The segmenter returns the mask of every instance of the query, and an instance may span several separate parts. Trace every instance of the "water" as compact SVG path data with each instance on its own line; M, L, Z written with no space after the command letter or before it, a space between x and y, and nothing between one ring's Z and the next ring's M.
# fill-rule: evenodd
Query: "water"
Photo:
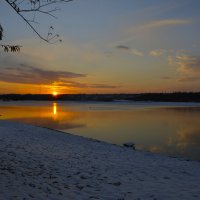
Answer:
M25 102L0 102L0 119L7 119L55 129L108 142L121 145L126 142L133 142L136 144L136 148L138 149L176 156L181 156L191 159L200 160L200 104L186 103L134 103L128 102L100 103L60 102Z

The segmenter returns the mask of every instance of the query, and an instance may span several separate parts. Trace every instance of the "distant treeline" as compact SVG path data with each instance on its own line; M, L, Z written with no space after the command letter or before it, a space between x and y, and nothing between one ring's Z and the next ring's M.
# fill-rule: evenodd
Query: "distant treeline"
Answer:
M57 100L64 101L115 101L119 100L140 101L146 101L167 102L200 102L200 92L176 92L172 93L153 93L131 94L62 94L55 96L54 96L50 94L23 94L25 95L19 94L8 94L0 95L0 99L6 101L12 100L17 101L26 100L47 101L53 101Z

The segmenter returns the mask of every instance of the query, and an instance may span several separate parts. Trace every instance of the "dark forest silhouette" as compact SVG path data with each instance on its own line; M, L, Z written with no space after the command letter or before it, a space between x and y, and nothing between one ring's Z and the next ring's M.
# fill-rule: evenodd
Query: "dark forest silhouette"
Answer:
M27 100L46 101L53 101L57 100L64 101L110 101L110 102L119 100L136 101L144 101L165 102L200 102L200 92L176 92L172 93L153 93L131 94L62 94L55 96L51 94L6 94L0 95L0 99L5 101L14 100Z

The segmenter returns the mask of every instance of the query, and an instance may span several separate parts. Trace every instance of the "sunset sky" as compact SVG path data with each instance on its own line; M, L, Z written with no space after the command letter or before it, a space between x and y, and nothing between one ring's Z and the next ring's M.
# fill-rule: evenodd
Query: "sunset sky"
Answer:
M43 15L36 16L37 21L41 23L35 26L40 33L45 35L49 26L53 25L56 31L62 39L62 43L49 44L39 39L36 35L14 11L7 5L5 1L0 1L0 23L4 29L4 37L0 44L18 44L22 46L21 53L4 53L2 49L0 51L0 93L50 93L54 92L63 93L129 93L152 92L195 91L200 91L200 0L81 0L75 0L72 2L64 4L61 10L54 13L57 17L56 19Z

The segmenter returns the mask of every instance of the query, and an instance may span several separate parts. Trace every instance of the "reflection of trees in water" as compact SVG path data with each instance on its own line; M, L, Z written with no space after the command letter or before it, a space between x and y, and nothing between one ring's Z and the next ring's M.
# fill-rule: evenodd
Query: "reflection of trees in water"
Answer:
M153 152L161 153L165 153L176 155L178 156L179 155L193 159L200 160L200 128L195 126L198 124L192 125L194 126L182 128L178 130L177 131L175 134L170 137L169 138L165 145L161 146L156 146L158 145L152 146L151 146L147 149Z
M174 122L176 119L176 128L174 134L171 134L169 138L165 148L170 152L174 152L180 155L180 154L186 156L196 159L200 159L200 129L199 125L200 113L200 107L176 107L172 108L165 108L166 110L174 112L174 116L172 116Z
M15 110L15 115L13 115L13 108L11 110L9 119L16 119L14 120L41 126L48 127L53 129L64 130L79 128L84 132L85 136L94 137L97 139L108 141L114 143L121 144L121 140L123 142L132 141L136 143L136 148L165 154L176 155L180 155L186 157L200 160L200 126L199 128L200 111L198 108L188 107L189 108L177 107L173 107L165 108L161 107L157 108L152 107L148 108L143 107L132 110L124 110L120 108L116 109L112 109L111 104L108 104L108 111L104 104L89 104L87 107L79 104L66 105L58 102L56 103L52 103L47 107L26 107ZM103 110L100 109L102 105Z
M187 127L189 128L182 129L178 131L177 136L177 146L184 147L186 147L195 145L199 145L200 147L200 128L196 127Z
M190 158L200 160L200 128L194 126L193 128L190 124L190 127L184 128L179 130L177 134L177 139L176 143L177 147L181 149L182 150L182 154L187 157L192 157Z
M169 112L172 111L172 112L174 111L178 114L177 112L181 113L179 114L185 113L192 114L190 113L194 114L195 114L195 113L199 115L200 113L200 106L173 106L169 107L171 106L168 107L160 108L160 110L164 110Z

